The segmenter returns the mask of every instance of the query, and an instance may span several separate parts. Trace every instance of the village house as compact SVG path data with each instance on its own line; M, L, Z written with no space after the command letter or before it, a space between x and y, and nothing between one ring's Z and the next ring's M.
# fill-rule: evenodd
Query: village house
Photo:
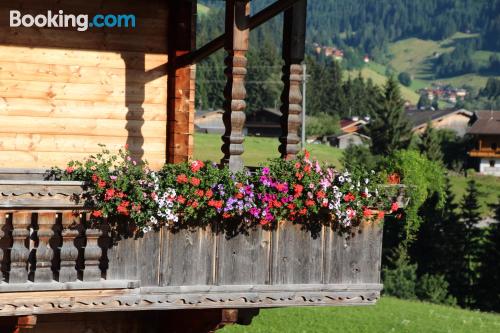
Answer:
M199 129L224 120L220 163L233 172L244 171L245 81L250 31L283 12L283 102L281 106L279 148L275 156L290 160L300 152L301 84L305 45L307 4L306 0L278 0L252 15L250 0L225 0L225 27L222 35L196 50L197 0L99 1L74 0L69 2L42 0L22 2L3 2L0 6L2 14L14 9L34 14L62 10L67 13L133 13L137 19L135 29L107 28L77 31L73 28L3 27L0 45L0 259L0 332L73 333L212 332L225 325L236 322L249 324L260 308L279 307L372 305L379 299L382 288L380 277L382 242L382 225L378 223L362 223L352 235L340 234L336 229L321 225L315 234L294 223L281 223L274 229L256 228L244 233L223 231L209 223L202 227L174 230L164 227L137 237L117 237L105 215L80 199L89 185L81 181L49 180L40 171L55 166L65 168L70 160L85 160L91 154L98 154L103 143L112 152L127 145L134 161L149 161L149 169L158 170L166 164L187 162L193 159L194 140L196 64L223 47L226 53L224 68L227 77L223 115L218 111L198 117ZM125 234L135 229L125 223L122 227ZM100 224L90 223L92 217L100 218ZM275 111L267 113L277 118Z
M199 133L210 134L220 134L222 135L225 131L223 120L223 110L216 110L214 111L196 111L194 123L195 131Z
M408 108L406 112L409 119L412 124L412 131L419 134L423 133L430 122L435 129L445 129L453 131L460 136L464 136L467 131L469 122L473 114L473 113L464 109L456 110L452 109L432 111L423 111L412 108Z
M469 153L470 156L478 159L478 171L482 174L500 176L500 111L476 111L471 121L471 126L466 133L473 136L475 141L475 146Z

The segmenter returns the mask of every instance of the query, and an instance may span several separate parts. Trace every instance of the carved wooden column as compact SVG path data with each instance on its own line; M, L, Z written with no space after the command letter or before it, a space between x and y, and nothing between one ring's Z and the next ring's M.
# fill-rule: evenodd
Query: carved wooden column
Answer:
M31 224L31 212L15 212L13 215L13 232L12 230L13 245L11 251L11 266L9 276L9 283L25 283L28 279L27 263L29 255L29 251L26 245L27 237L28 239L30 233L28 228Z
M62 233L62 244L60 249L61 265L59 275L59 282L69 282L76 281L77 279L76 261L78 257L78 250L75 245L75 238L80 234L76 227L80 222L80 217L75 215L71 212L64 212L62 216L62 224L63 228Z
M102 231L98 229L87 229L85 233L86 237L86 243L84 255L85 261L85 268L83 274L83 281L99 281L101 278L101 271L99 267L102 251L98 244L98 238L102 235Z
M279 149L282 157L288 159L293 159L300 150L299 145L300 140L298 133L301 123L302 101L302 95L300 87L302 80L303 71L301 63L304 59L305 45L306 18L307 8L307 0L300 0L285 12L284 19L283 42L283 58L285 63L283 67L283 79L284 87L281 98L282 104L281 109L282 115L281 122L282 134L280 138L281 143Z
M52 229L56 221L56 214L52 212L42 212L38 214L38 229L37 233L38 239L38 246L36 250L36 268L34 276L34 282L50 282L53 280L52 263L54 252L50 245L50 239L54 236L54 232Z
M6 228L6 220L8 215L5 213L0 211L0 282L1 284L4 280L3 267L4 255L5 257L5 251L7 247L4 240L5 234L4 228Z
M243 130L246 117L244 112L246 107L245 100L246 96L245 81L247 61L246 54L248 47L249 30L248 23L250 12L250 4L249 0L226 0L226 34L225 49L228 54L225 60L227 81L224 93L225 98L223 119L225 127L225 132L222 138L223 142L222 151L224 155L221 163L229 165L230 170L235 171L241 170L244 166L242 156L244 150L243 146L244 138Z

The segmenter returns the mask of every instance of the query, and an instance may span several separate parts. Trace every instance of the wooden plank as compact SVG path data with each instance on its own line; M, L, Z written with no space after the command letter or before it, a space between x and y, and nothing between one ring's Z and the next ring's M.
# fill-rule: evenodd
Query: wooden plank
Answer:
M341 235L331 229L327 230L325 267L325 283L380 283L380 277L381 256L382 238L382 230L380 225L373 225L368 223L363 225L352 233L347 235Z
M72 119L48 118L36 118L36 121L29 117L5 116L0 116L0 124L2 124L1 130L3 133L46 134L64 135L65 134L80 135L99 136L106 137L110 136L115 137L142 137L146 136L153 137L165 137L165 122L161 121L150 121L146 122L138 121L130 121L103 119L80 119L76 118Z
M70 160L85 160L90 155L87 153L59 152L30 152L8 151L0 151L0 167L19 167L19 168L36 165L39 168L49 168L54 166L65 167ZM165 153L159 153L145 152L143 158L147 160L151 168L158 169L164 165L165 159ZM135 155L134 158L138 158Z
M58 30L50 28L39 28L35 27L25 28L13 28L2 26L0 29L0 44L24 46L29 45L46 47L111 51L131 51L163 54L167 52L167 41L166 36L161 34L145 36L143 35L137 35L130 38L127 32L118 33L107 30L89 33L81 32L75 30Z
M182 230L176 233L173 233L164 228L161 232L163 233L163 242L160 278L160 286L168 286L210 285L214 283L213 278L213 261L215 260L214 253L216 238L214 232L208 227L205 229L198 229L194 231Z
M263 230L262 228L258 228L249 231L249 235L239 234L232 238L227 239L224 234L219 234L218 245L217 284L222 285L266 284L269 284L270 254L271 232Z
M0 116L16 116L39 117L94 119L147 120L166 121L166 106L162 104L128 103L125 106L124 103L71 100L59 100L16 98L6 98L0 96Z
M162 87L153 87L136 84L132 84L113 86L94 84L87 84L71 83L67 84L58 82L27 81L9 80L2 80L0 83L0 95L6 98L23 98L46 99L52 100L56 99L63 100L84 100L114 102L166 104L166 89Z
M152 54L141 52L126 51L124 52L109 52L82 50L62 49L56 49L39 46L35 48L25 46L3 45L0 48L0 61L5 62L12 61L13 57L20 63L53 65L54 64L71 66L80 65L78 66L118 69L125 69L124 57L128 59L127 68L134 69L140 70L144 69L148 70L165 64L169 61L167 54Z
M303 226L289 223L281 223L273 233L272 244L272 284L279 284L321 283L323 275L323 245L324 237L322 233L314 237L310 232L303 230Z
M0 151L9 150L7 151L42 152L52 152L54 151L80 153L94 153L100 150L99 144L105 143L107 148L111 151L116 152L127 144L132 153L137 153L142 150L153 153L162 153L165 149L165 138L142 138L136 137L132 138L122 137L109 137L103 138L98 136L54 135L26 134L6 133L0 133Z
M127 84L135 83L140 84L145 84L150 87L163 87L165 90L167 81L166 76L166 63L163 67L159 66L156 70L147 71L138 69L130 69L126 68L126 64L121 68L104 68L92 66L82 66L77 64L71 65L45 64L38 64L14 62L8 62L0 61L0 80L36 81L47 82L72 83L107 85L124 85L126 80Z

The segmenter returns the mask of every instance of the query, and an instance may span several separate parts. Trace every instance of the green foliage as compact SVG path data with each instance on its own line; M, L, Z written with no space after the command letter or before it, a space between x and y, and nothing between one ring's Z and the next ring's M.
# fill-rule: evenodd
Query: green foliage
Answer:
M407 240L411 241L415 236L415 234L419 228L421 222L421 218L418 214L418 210L426 200L436 193L437 197L437 206L442 207L445 201L445 171L441 164L429 160L416 151L398 151L385 160L385 169L389 171L396 172L401 175L401 182L406 185L407 189L405 193L409 200L409 204L405 209L405 227Z
M474 50L471 46L459 44L451 53L446 53L440 56L436 61L434 70L437 76L441 78L445 78L450 77L471 73L477 72L479 68L478 67L477 63L473 60L472 55Z
M412 83L412 79L410 74L407 72L401 72L398 76L398 81L403 85L407 87L410 87Z
M417 273L417 264L411 264L407 255L403 248L399 248L395 253L392 263L392 268L385 267L383 270L383 274L384 292L391 296L403 299L416 299Z
M498 202L495 206L495 217L498 222L494 223L488 228L483 245L482 246L479 259L480 265L479 273L480 277L477 290L477 305L483 310L500 312L500 235L500 196Z
M431 122L429 122L424 132L421 137L420 152L430 160L433 161L442 161L443 157L443 153L442 152L440 143L440 139L438 135L435 131L433 127Z
M425 301L436 304L452 305L456 305L456 299L449 295L448 289L449 285L444 276L442 275L434 275L426 274L420 277L416 289L416 295L420 300Z
M306 124L306 136L320 136L331 135L339 133L340 129L339 124L339 119L336 115L332 115L321 113L314 116L307 117Z
M390 155L391 153L400 149L404 149L409 146L412 136L410 123L404 110L404 101L401 97L400 90L398 84L393 77L390 77L385 86L383 94L378 100L371 117L371 121L366 127L367 132L372 140L371 148L373 153L377 155Z
M470 307L474 305L474 289L477 283L478 278L478 274L477 270L479 253L482 235L482 231L479 229L478 224L481 220L480 207L478 199L479 194L475 180L469 180L467 187L467 191L461 202L460 207L459 223L461 224L462 235L457 235L462 241L462 253L454 253L454 255L459 256L463 264L462 271L462 280L460 293L456 295L459 303L463 306Z
M427 94L422 94L419 99L417 104L417 108L420 110L425 110L429 109L432 105L432 101L429 98Z
M341 160L341 162L345 169L349 170L353 170L368 171L377 169L380 158L372 154L368 146L361 145L351 145L343 150L343 154Z

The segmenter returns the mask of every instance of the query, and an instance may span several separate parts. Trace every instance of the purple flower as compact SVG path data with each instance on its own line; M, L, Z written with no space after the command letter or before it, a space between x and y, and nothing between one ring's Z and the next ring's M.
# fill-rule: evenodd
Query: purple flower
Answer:
M269 175L270 173L270 169L268 167L264 167L262 170L262 175Z

